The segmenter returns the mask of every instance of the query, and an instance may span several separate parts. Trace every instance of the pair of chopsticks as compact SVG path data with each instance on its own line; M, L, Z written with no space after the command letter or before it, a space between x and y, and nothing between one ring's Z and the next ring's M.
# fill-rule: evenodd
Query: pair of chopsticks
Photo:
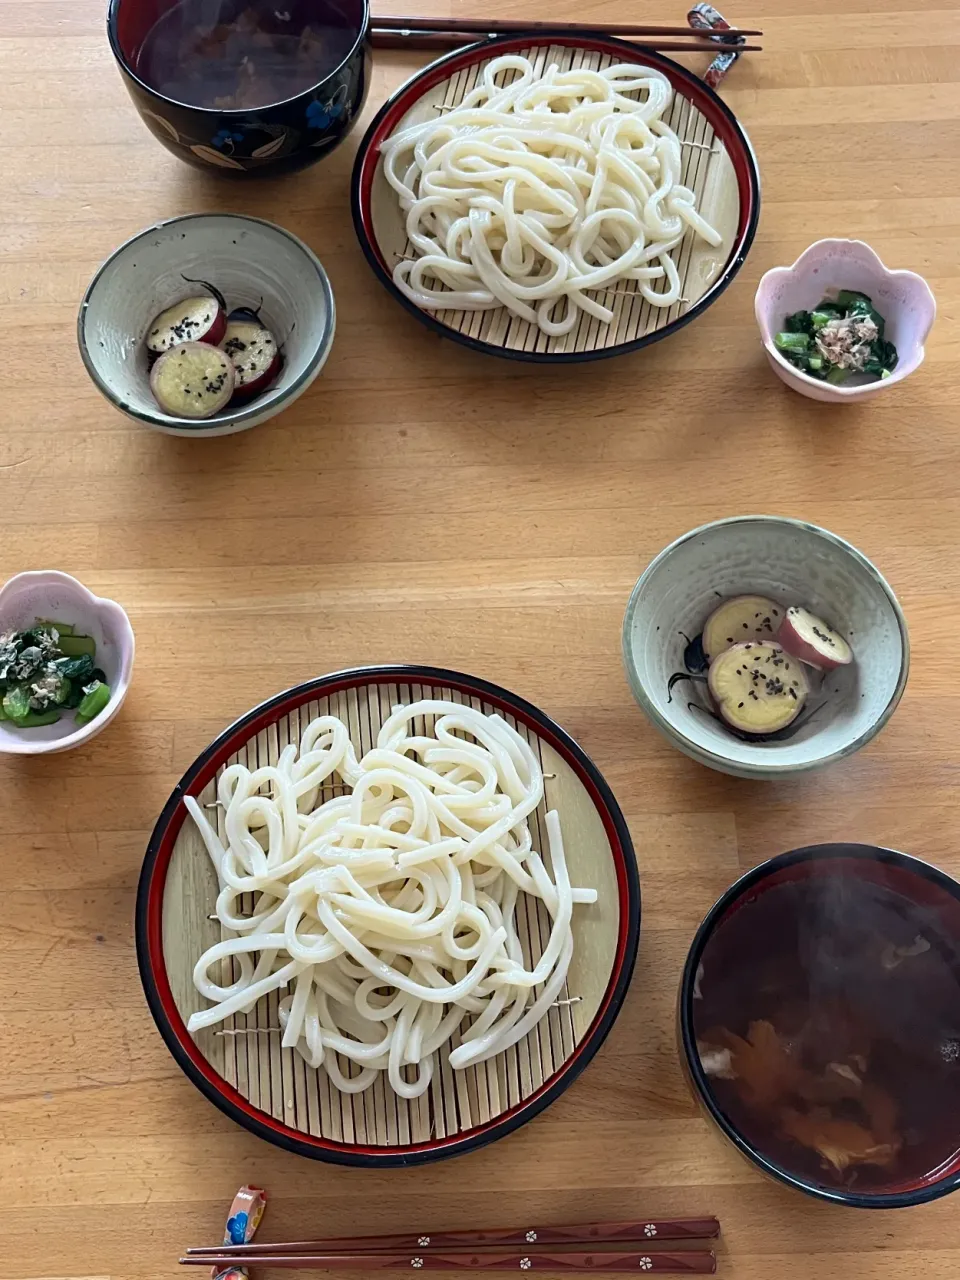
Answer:
M401 1234L276 1243L255 1243L188 1248L180 1264L202 1266L256 1266L326 1270L455 1270L585 1272L635 1272L709 1274L715 1272L715 1254L710 1250L682 1250L665 1252L659 1247L662 1241L710 1240L719 1236L720 1224L715 1217L697 1219L651 1220L622 1223L601 1223L525 1228Z
M370 37L374 49L452 49L487 36L557 30L557 24L533 21L475 18L424 18L372 15ZM568 34L598 33L615 36L651 49L667 52L722 52L726 46L738 53L760 51L762 46L736 42L742 38L763 35L761 30L730 28L717 29L716 34L707 38L703 31L688 27L614 23L564 23L561 28Z

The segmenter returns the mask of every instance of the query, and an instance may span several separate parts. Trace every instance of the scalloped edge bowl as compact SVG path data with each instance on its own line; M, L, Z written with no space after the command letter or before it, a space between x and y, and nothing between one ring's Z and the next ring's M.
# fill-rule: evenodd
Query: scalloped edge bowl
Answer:
M866 242L848 239L822 239L809 246L790 267L774 267L762 276L755 296L755 314L767 358L774 372L785 384L806 397L825 402L838 403L868 400L904 380L922 364L925 354L924 344L936 317L936 301L929 286L922 276L908 270L890 270ZM793 367L775 348L773 338L788 313L813 307L829 288L853 288L869 294L888 324L888 335L898 349L899 363L890 377L850 386L834 386L813 378Z
M71 575L54 570L24 572L14 576L0 590L0 633L12 628L22 629L39 618L57 619L79 626L83 633L92 635L97 645L97 661L106 673L111 690L110 701L104 711L87 725L77 728L71 715L66 715L56 724L28 730L15 729L8 721L0 721L0 754L31 755L51 754L73 749L92 739L106 727L119 711L129 689L135 650L134 632L125 610L115 601L97 596Z

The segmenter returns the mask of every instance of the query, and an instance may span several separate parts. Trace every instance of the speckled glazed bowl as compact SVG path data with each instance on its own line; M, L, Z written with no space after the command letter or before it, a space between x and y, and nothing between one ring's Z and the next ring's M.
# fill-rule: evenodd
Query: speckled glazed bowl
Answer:
M276 415L306 391L322 369L333 342L336 321L333 294L324 268L309 248L293 234L269 222L236 214L193 214L168 220L146 229L119 247L97 271L82 300L78 320L78 343L86 369L102 394L135 421L169 434L192 437L221 436L248 429ZM198 287L184 282L184 276L212 282L231 306L262 307L262 316L285 355L280 377L263 394L202 421L168 415L159 408L151 392L144 337L154 316Z
M65 751L81 745L99 734L117 714L126 696L131 677L135 647L133 630L126 612L114 601L96 596L75 578L58 570L23 572L10 579L0 590L0 634L15 630L25 630L41 618L73 624L78 634L90 635L96 643L96 663L104 672L111 689L111 698L106 708L87 725L78 728L72 712L65 712L57 723L30 729L20 729L6 720L0 721L0 754L35 755Z
M667 547L652 561L635 586L626 611L622 639L625 667L635 698L656 727L681 751L709 767L744 778L775 778L805 772L851 755L874 737L896 709L906 683L910 663L906 622L891 587L863 554L840 537L810 524L778 516L746 516L720 520L689 532ZM848 638L856 656L853 664L821 676L810 667L812 694L791 733L774 741L755 742L736 737L715 717L704 685L682 679L670 687L671 675L685 671L684 655L688 640L697 636L720 598L755 593L812 609Z
M922 277L908 270L889 270L867 244L859 240L825 239L812 244L791 266L772 269L761 278L755 300L755 312L764 348L773 371L788 386L809 398L832 403L848 403L869 400L898 384L918 368L925 357L924 345L936 315L935 297ZM895 344L900 359L890 378L872 379L862 376L836 387L801 372L778 352L773 342L789 313L812 309L830 289L853 289L868 294L886 322L886 337Z

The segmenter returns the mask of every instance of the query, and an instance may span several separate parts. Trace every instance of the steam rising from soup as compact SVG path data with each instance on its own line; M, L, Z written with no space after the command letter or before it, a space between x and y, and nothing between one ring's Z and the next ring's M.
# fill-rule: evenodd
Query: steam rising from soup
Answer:
M701 1062L718 1106L755 1149L789 1172L822 1186L870 1193L925 1180L957 1156L960 1145L960 953L936 909L917 906L891 887L850 872L833 870L773 885L734 906L717 926L705 948L694 1000L694 1025Z

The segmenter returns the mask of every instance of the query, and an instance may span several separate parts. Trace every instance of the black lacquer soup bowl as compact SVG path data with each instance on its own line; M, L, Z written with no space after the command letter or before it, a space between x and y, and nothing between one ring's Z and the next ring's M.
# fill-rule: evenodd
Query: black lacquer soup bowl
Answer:
M269 104L260 106L257 91L248 81L246 93L212 94L209 105L196 105L197 95L181 90L189 81L190 66L177 65L175 41L167 45L169 75L158 77L156 55L158 24L184 23L191 10L190 0L110 0L107 21L109 41L125 84L144 123L166 148L191 165L231 176L274 174L302 169L326 157L347 134L362 109L370 81L369 0L286 0L284 6L264 5L262 0L220 0L218 26L209 34L203 29L190 48L210 49L209 75L194 76L194 83L206 84L222 72L225 40L221 34L240 22L285 20L295 32L308 24L326 41L316 61L318 80L304 87L303 68L310 61L291 62L288 75L276 52L267 47L260 66L273 60L259 86L260 97ZM210 8L193 5L192 12L207 14ZM257 62L243 59L244 68Z

